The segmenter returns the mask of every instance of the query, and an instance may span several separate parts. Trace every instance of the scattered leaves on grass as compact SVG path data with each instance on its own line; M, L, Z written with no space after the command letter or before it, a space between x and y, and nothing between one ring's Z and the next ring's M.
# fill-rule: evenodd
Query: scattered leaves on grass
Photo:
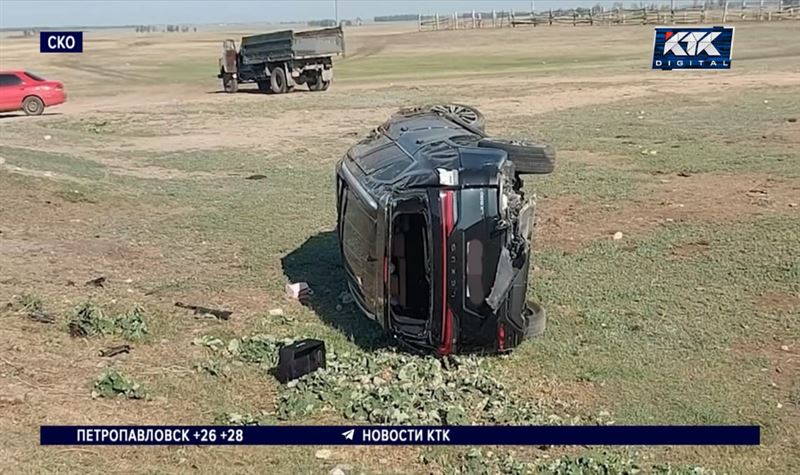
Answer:
M88 301L78 307L73 318L68 325L70 334L75 337L80 337L102 335L113 335L122 337L129 340L135 340L143 338L149 332L144 318L145 312L143 308L137 305L130 311L110 317L105 316L101 308Z
M257 334L250 336L246 336L239 339L234 339L230 340L227 346L227 352L232 356L245 362L258 363L271 367L275 366L278 361L278 351L283 345L291 343L293 340L281 340L265 334Z
M91 396L95 398L100 397L113 398L121 395L129 399L144 399L145 393L139 383L117 371L116 369L109 369L98 378L94 383L94 389Z
M42 299L37 296L30 294L23 294L20 298L20 304L23 312L27 312L29 318L35 322L49 324L55 323L56 320L55 316L45 311Z
M24 311L32 312L37 311L43 311L43 302L41 298L35 295L29 294L23 294L20 298L20 303Z
M475 448L462 452L445 452L435 453L430 449L420 454L420 461L426 465L438 466L443 474L535 474L578 475L587 474L622 475L642 473L650 473L667 475L690 474L697 475L714 473L707 469L697 466L676 466L669 464L654 464L644 463L638 453L630 454L620 454L602 453L575 457L567 455L551 459L542 458L531 461L522 461L507 453L499 453L486 449Z
M328 353L327 367L303 377L279 398L277 416L282 419L293 419L321 410L333 410L345 418L373 423L455 425L475 423L514 424L553 422L539 402L521 402L513 400L506 387L491 375L483 361L476 356L456 357L441 360L430 356L415 356L386 351L371 353Z
M288 383L277 401L276 417L283 420L293 420L321 411L332 411L347 419L374 423L455 425L476 423L501 424L572 423L587 422L576 416L552 414L542 401L520 402L513 397L513 393L492 375L484 359L474 356L453 357L441 360L431 356L417 356L384 350L366 353L361 351L337 353L330 348L327 355L327 367ZM206 336L195 340L196 344L206 346L221 355L270 368L277 364L278 351L283 345L293 343L290 339L282 340L263 333L229 340L226 345L218 338Z
M261 422L261 417L249 413L223 412L217 415L214 420L214 423L218 425L259 425Z
M225 344L220 338L209 335L205 335L194 339L192 343L196 346L201 346L206 347L214 351L220 350L225 347Z
M214 358L209 358L209 359L199 363L195 366L198 371L204 372L212 376L219 377L226 377L230 369L228 365L222 360Z

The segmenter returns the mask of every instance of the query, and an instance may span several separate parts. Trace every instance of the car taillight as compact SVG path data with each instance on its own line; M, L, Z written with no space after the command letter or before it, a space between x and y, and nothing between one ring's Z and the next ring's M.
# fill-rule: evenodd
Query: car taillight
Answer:
M502 351L503 350L505 349L505 325L502 321L499 325L498 330L498 349Z
M447 245L447 241L454 227L454 193L451 189L440 192L441 212L441 239L442 271L442 340L438 350L441 355L446 355L452 353L453 333L453 314L449 306L448 299L449 288L448 281L448 260L449 250Z

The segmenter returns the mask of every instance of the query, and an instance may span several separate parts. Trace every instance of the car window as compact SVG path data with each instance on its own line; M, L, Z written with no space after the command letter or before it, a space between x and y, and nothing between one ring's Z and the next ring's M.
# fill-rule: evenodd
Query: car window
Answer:
M376 224L375 219L370 215L361 202L349 188L345 192L345 198L343 226L343 242L346 252L355 258L362 259L366 258L371 246L374 241Z
M0 74L0 87L9 86L13 86L21 84L22 82L20 78L13 74Z
M356 196L349 188L345 188L343 194L344 198L341 241L345 266L348 271L357 282L356 290L360 300L370 309L372 305L372 297L376 291L377 282L374 277L374 264L370 261L376 257L371 255L375 244L376 234L376 221Z
M374 172L371 176L376 180L386 182L394 183L402 173L404 171L412 164L412 160L406 156L403 155L390 162L384 167Z
M25 74L27 76L32 79L32 80L42 82L40 81L45 81L45 79L29 71L26 71Z

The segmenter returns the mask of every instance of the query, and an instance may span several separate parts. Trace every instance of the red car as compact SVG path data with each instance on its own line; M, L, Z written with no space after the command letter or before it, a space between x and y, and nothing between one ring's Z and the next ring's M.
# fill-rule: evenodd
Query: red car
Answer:
M27 71L0 71L0 112L6 112L22 110L28 115L41 115L45 108L63 103L67 99L62 82L47 80Z

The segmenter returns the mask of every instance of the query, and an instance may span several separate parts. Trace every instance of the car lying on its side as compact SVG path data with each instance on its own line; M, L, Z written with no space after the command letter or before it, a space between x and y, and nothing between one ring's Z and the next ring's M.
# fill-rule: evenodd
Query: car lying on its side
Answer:
M33 73L26 71L0 71L0 112L24 111L28 115L41 115L46 107L54 106L65 102L66 96L62 82L47 80Z
M401 110L351 149L337 165L337 188L338 236L349 288L360 309L400 341L420 350L434 350L441 355L457 352L502 352L517 346L524 338L544 332L545 316L542 307L526 299L532 236L534 205L522 188L522 174L548 174L554 169L554 152L551 146L489 138L484 131L484 117L474 108L449 103Z

